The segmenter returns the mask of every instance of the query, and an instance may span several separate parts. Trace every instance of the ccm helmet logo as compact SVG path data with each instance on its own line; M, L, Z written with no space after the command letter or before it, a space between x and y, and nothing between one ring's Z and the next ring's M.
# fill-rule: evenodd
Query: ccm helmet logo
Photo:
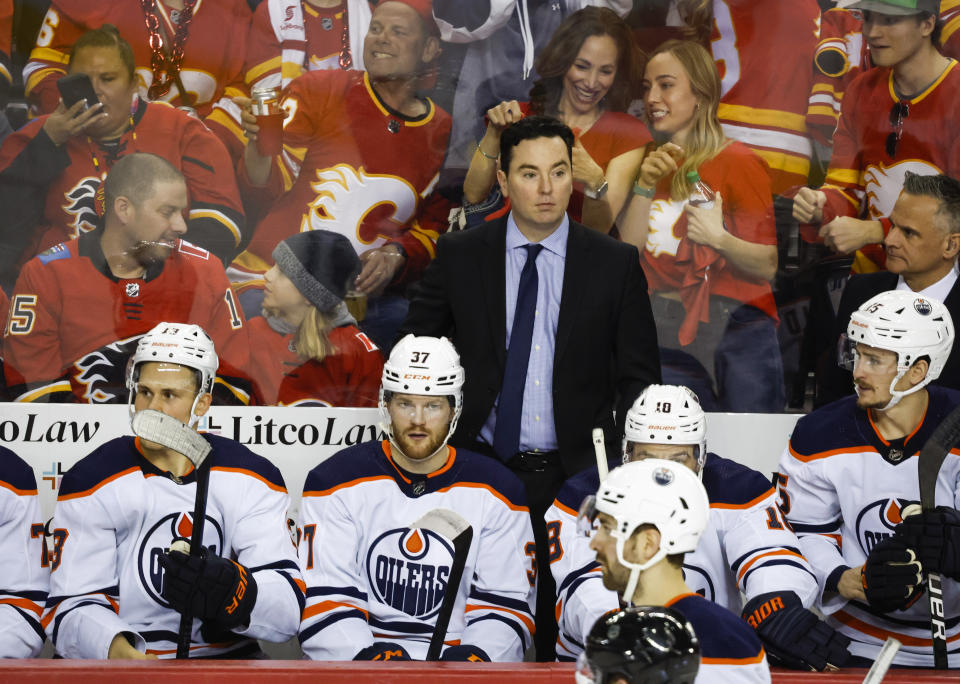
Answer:
M405 374L403 379L418 380L430 380L431 376L427 375L411 374Z

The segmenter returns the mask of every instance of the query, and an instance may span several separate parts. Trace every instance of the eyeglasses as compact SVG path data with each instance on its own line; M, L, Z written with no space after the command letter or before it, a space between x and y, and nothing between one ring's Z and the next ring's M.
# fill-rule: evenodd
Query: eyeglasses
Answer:
M886 152L890 158L895 158L897 153L898 145L902 136L904 119L909 115L909 102L901 101L897 101L890 110L889 118L890 124L894 127L894 131L889 134L886 140Z

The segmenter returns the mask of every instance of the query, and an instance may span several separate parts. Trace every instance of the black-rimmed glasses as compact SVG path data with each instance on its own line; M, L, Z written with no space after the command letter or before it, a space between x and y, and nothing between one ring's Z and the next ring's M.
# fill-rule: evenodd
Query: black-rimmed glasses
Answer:
M904 119L909 115L909 102L903 101L897 101L890 110L889 120L894 129L888 136L886 140L886 152L890 158L895 158L897 153L898 145L902 136Z

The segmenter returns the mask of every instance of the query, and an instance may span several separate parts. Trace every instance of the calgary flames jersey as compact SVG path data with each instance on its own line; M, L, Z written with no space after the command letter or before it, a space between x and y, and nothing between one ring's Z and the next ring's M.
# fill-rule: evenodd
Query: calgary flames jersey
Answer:
M274 164L266 194L279 197L255 231L246 254L240 257L239 265L259 275L267 269L275 245L298 231L329 229L347 236L359 254L395 240L407 251L406 272L420 272L434 255L437 232L421 227L417 220L423 200L434 190L450 130L450 117L427 99L425 115L412 120L390 110L377 96L365 71L312 71L293 81L284 95L284 154ZM241 186L246 182L241 172Z
M295 406L377 407L383 364L383 357L378 347L354 325L345 325L330 330L329 337L336 351L321 362L300 359L292 348L294 335L282 335L272 330L263 317L254 317L245 326L250 337L251 371L254 381L254 401L261 404Z
M139 337L163 321L199 324L213 339L223 368L246 368L246 336L241 332L244 322L221 264L210 253L182 240L163 263L150 267L143 279L118 279L111 274L99 244L99 231L49 249L26 264L11 297L11 311L4 339L5 373L12 397L20 401L50 400L51 396L73 393L73 400L82 403L113 403L126 401L125 376L127 357L135 350Z
M817 40L818 4L816 0L713 0L714 26L711 38L711 49L721 77L721 100L718 115L726 135L747 145L768 164L773 192L778 194L790 187L807 183L812 147L807 131L805 117L812 76L810 66Z

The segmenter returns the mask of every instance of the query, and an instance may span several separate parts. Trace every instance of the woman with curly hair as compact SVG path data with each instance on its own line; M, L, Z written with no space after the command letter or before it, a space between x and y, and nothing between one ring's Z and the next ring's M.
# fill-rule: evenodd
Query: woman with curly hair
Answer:
M634 45L629 26L610 9L587 7L569 16L558 28L537 59L536 66L539 77L530 93L530 102L505 101L488 110L486 133L476 147L463 185L466 203L477 204L487 199L494 185L500 134L505 127L529 114L546 115L558 118L578 134L573 154L575 189L568 208L571 218L602 232L609 232L629 196L631 184L639 169L645 146L651 139L644 124L625 112L636 93L640 71L640 55Z

